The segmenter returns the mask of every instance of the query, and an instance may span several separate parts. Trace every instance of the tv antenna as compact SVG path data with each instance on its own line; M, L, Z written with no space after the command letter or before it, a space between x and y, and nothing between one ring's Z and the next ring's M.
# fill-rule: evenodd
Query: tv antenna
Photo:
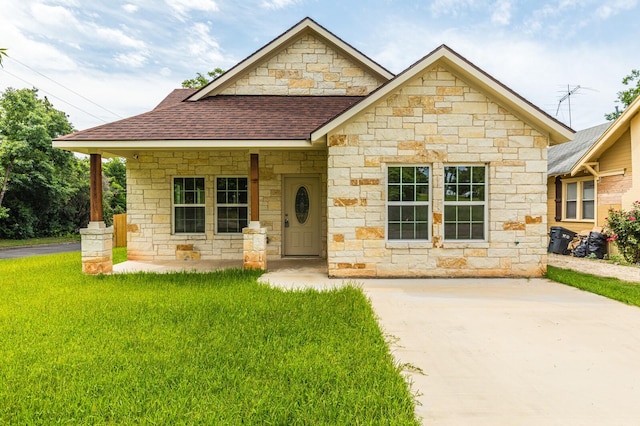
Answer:
M582 87L579 85L575 86L572 90L568 84L567 86L567 93L559 100L557 109L556 113L556 117L558 116L559 110L561 105L563 101L567 100L568 104L569 118L569 127L571 127L572 126L571 121L571 96L577 92Z

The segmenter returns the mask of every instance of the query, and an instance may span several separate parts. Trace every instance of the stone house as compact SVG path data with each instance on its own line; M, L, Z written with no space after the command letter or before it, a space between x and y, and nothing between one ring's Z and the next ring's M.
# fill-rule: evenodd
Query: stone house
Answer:
M640 172L634 175L632 166L640 164L640 98L637 98L613 123L607 123L577 132L574 139L570 142L550 147L548 153L548 226L561 226L575 232L587 231L603 227L609 209L629 209L634 201L640 200Z
M443 44L396 76L309 18L305 19L200 90L177 89L151 112L58 138L55 147L91 154L97 179L102 155L127 157L128 259L163 261L177 258L236 259L247 267L267 267L267 259L285 257L319 257L326 260L330 277L487 276L538 276L546 270L547 218L547 146L571 140L573 132ZM86 272L110 270L107 249L82 251ZM85 238L108 239L97 208Z

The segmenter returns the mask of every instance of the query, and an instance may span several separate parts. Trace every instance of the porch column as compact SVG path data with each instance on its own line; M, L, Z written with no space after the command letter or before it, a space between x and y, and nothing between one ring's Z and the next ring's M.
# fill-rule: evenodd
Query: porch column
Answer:
M250 192L251 196L250 209L250 222L248 227L243 229L243 265L245 269L267 269L267 260L266 256L267 236L266 228L260 227L259 214L259 155L251 153L250 156Z
M113 227L106 227L103 219L101 154L90 154L90 221L87 228L80 230L81 238L82 266L83 273L92 274L111 273L113 264L112 259L113 235Z

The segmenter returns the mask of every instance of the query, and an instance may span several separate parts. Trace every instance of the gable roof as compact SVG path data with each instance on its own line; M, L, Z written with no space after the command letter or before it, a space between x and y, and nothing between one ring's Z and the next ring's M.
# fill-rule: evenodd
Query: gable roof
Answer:
M599 155L613 145L630 127L631 121L640 111L640 97L637 97L622 113L590 148L580 157L571 170L571 174L574 175L579 172L582 167L592 159L599 157Z
M249 70L272 57L304 34L310 33L319 38L340 52L346 55L376 76L386 81L393 78L395 75L311 19L307 17L229 70L221 75L187 98L191 102L210 96L217 95L225 88L241 77Z
M175 89L166 96L153 110L173 105L182 101L187 97L195 93L198 89L181 88L179 89Z
M197 102L171 102L171 95L155 109L149 112L115 122L70 134L56 139L56 146L70 147L75 141L81 146L87 141L127 142L127 148L140 148L150 141L182 141L184 148L195 147L185 141L203 141L197 146L208 146L204 141L211 141L210 146L222 146L217 141L224 141L223 146L242 146L232 141L302 141L307 147L310 132L320 125L362 99L362 97L332 96L231 96L221 95L202 99ZM165 102L167 106L161 107Z
M536 128L550 135L550 139L556 143L561 143L572 139L574 131L570 128L549 115L522 97L466 59L445 45L441 45L391 80L370 94L361 102L355 105L344 113L315 130L311 136L311 141L316 141L337 128L353 117L392 93L404 84L437 63L441 63L469 84L481 89L487 96L515 115Z
M554 176L568 174L582 157L596 142L606 130L613 124L609 122L576 132L573 140L565 143L552 146L548 148L548 176Z

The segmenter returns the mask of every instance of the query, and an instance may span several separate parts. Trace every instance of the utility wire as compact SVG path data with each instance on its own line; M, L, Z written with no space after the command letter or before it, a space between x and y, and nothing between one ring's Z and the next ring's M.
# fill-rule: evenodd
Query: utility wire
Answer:
M118 114L98 104L79 93L67 87L51 78L40 72L27 65L11 56L10 55L9 59L14 61L32 71L49 80L68 91L98 107L107 112L121 119L124 118Z
M104 123L107 123L107 121L71 103L64 100L45 90L39 88L34 84L10 72L3 68L0 68L0 70L24 82L56 99L82 112L99 120Z

